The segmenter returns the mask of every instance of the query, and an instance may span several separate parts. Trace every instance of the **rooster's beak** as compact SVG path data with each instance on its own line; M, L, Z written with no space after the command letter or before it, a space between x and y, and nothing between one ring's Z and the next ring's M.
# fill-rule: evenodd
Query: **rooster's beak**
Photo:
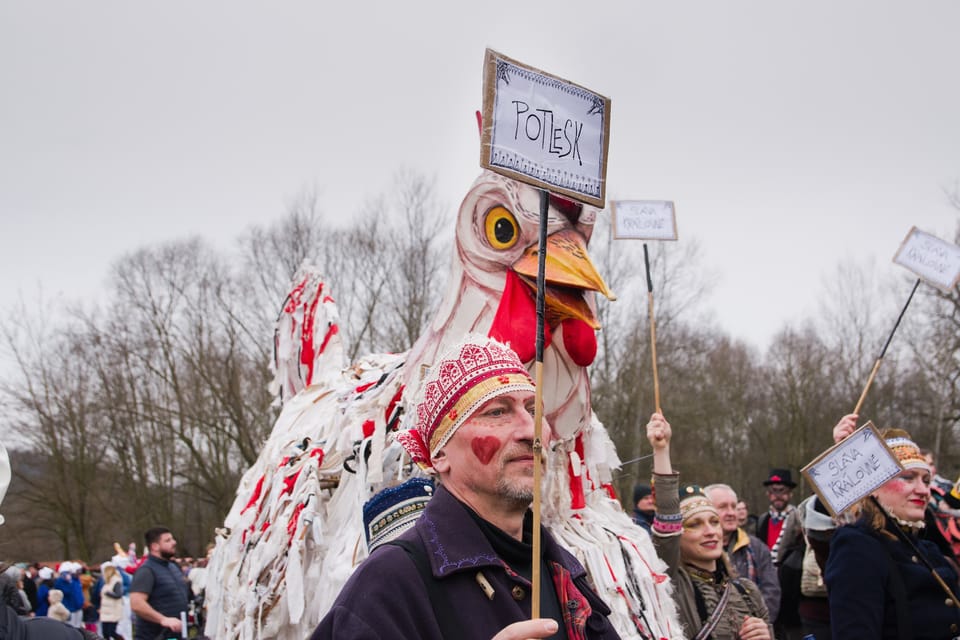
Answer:
M573 318L585 321L594 329L601 328L593 310L584 297L584 290L597 291L612 301L616 299L594 266L588 255L584 238L576 230L564 229L548 236L545 269L546 294L545 305L550 324L554 325L567 318ZM526 284L535 290L538 267L539 246L535 244L528 248L512 267Z

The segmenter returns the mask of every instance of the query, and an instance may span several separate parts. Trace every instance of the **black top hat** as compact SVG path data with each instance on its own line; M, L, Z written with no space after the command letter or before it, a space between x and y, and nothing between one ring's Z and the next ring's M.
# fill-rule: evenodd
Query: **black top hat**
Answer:
M768 479L762 483L765 486L769 486L775 484L780 484L794 489L797 485L792 480L791 471L788 469L779 469L775 468L770 471Z

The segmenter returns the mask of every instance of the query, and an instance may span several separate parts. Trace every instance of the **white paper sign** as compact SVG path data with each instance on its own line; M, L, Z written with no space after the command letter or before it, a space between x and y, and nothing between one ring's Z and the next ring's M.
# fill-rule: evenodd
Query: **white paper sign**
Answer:
M610 100L585 88L510 59L487 48L484 63L484 86L481 161L483 167L535 186L601 207L605 201L605 179L609 132Z
M894 257L893 261L909 269L925 281L947 293L955 287L960 279L960 247L913 227L908 234Z
M670 201L611 201L611 207L613 215L614 235L615 239L677 240L677 232L674 203Z
M832 515L838 515L872 492L887 481L904 470L872 423L868 422L852 434L826 451L801 470Z

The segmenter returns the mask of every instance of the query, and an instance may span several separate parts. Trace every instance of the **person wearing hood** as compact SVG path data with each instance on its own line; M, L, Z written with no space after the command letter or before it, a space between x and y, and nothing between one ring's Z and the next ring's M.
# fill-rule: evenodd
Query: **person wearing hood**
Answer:
M56 620L63 622L67 622L70 618L71 613L63 603L64 593L59 589L56 588L49 591L48 597L50 604L48 612L48 616Z
M40 581L37 587L37 606L35 610L37 617L44 617L48 615L49 600L48 597L49 591L54 588L54 571L49 567L41 567L38 572L38 577Z
M77 627L81 626L81 620L84 601L82 586L78 576L76 573L81 567L77 564L68 561L60 564L59 575L54 582L54 588L61 591L63 604L70 613L70 621L72 625Z

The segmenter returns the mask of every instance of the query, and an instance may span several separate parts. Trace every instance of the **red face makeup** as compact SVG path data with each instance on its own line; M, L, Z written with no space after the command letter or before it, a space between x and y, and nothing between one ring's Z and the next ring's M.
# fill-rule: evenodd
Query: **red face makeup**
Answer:
M487 465L502 446L501 440L494 436L484 436L480 437L476 437L471 440L471 447L474 454L482 464Z

